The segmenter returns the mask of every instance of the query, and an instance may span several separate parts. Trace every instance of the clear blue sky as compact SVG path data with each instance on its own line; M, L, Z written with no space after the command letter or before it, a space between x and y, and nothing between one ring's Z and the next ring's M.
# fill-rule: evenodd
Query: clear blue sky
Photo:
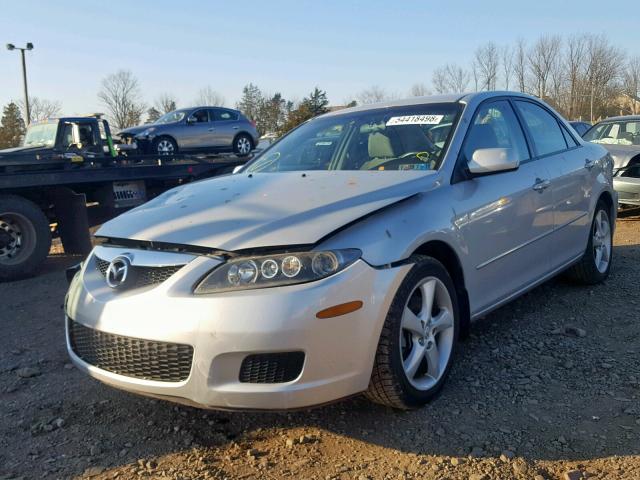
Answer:
M280 91L286 98L300 99L317 85L326 90L332 103L338 105L372 84L404 96L414 82L430 83L432 69L447 62L468 64L476 47L483 42L514 43L519 36L532 42L541 34L606 33L612 42L634 55L640 54L640 28L637 1L619 0L611 4L587 0L571 2L561 0L456 2L406 1L253 1L111 1L103 2L0 0L0 44L33 42L36 49L28 53L29 94L62 102L65 114L80 114L103 110L96 96L102 77L119 69L130 69L139 79L145 100L150 103L162 91L174 92L182 106L190 103L199 88L209 85L221 93L232 107L249 81L268 92ZM19 54L0 49L0 105L22 97Z

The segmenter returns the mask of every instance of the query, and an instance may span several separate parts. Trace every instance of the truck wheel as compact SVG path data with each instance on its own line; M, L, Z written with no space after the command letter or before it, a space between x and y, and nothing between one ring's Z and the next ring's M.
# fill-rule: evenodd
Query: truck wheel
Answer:
M244 134L240 134L235 138L233 146L234 153L240 157L248 156L253 148L253 142L250 136Z
M152 151L154 154L165 155L172 155L178 153L178 146L176 142L172 138L168 137L160 137L155 139L153 143Z
M25 277L33 273L48 255L51 245L51 236L48 219L37 205L30 201L18 196L9 195L0 197L0 282Z

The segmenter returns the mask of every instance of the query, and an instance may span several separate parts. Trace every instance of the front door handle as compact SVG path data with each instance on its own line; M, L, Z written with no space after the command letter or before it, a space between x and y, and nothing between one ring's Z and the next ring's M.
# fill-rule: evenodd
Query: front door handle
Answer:
M239 129L239 126L233 126L232 128L235 130Z
M596 165L596 161L594 160L587 159L586 158L584 167L588 170L590 170Z
M536 181L532 188L536 191L538 192L542 192L543 191L550 186L551 182L547 179L544 179L536 178Z
M211 132L215 130L215 128L211 127L213 128L209 128L208 131Z

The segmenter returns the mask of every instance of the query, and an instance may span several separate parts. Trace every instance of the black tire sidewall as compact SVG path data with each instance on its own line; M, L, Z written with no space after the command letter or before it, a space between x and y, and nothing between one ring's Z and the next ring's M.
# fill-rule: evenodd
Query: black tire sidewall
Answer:
M21 215L31 223L35 232L34 247L31 253L25 260L18 264L12 265L8 265L0 264L0 281L12 280L26 277L32 274L44 260L48 255L51 245L51 234L48 219L37 205L29 200L15 195L0 196L0 212L13 213Z
M399 383L404 397L403 402L410 407L418 407L423 405L439 393L445 382L451 367L457 348L460 326L459 306L454 283L444 266L436 260L430 257L421 257L414 265L403 281L394 298L386 320L390 324L392 352L390 358L390 367L393 375ZM452 349L447 366L443 374L436 384L428 390L422 391L415 388L408 380L402 365L401 348L401 330L402 313L409 296L413 291L416 285L423 279L431 276L436 277L444 284L448 291L452 301L454 320L454 335Z

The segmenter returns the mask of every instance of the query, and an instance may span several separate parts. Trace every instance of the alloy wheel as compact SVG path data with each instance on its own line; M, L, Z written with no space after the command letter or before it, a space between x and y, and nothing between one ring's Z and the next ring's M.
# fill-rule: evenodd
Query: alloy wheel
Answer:
M251 150L251 144L249 140L245 137L240 137L237 141L236 147L239 154L244 155L248 154Z
M601 274L607 271L611 257L611 252L612 244L610 223L609 218L605 210L602 209L597 212L593 229L593 240L592 238L594 261L597 269Z
M410 295L403 311L401 323L401 355L403 369L410 384L415 388L423 391L433 387L445 372L454 345L454 317L452 301L448 291L443 282L435 277L427 277L418 284Z
M174 153L174 146L172 142L168 140L165 139L161 140L157 143L157 153L161 154L165 154L165 155Z

